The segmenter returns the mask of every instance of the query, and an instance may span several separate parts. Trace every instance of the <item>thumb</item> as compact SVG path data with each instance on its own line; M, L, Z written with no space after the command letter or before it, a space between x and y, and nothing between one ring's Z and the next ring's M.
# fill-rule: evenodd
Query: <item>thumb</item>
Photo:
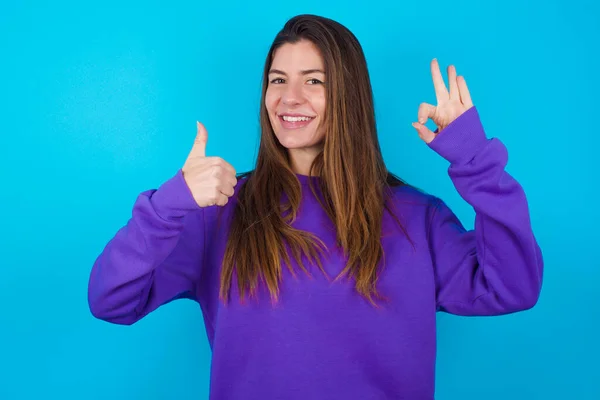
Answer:
M429 144L435 137L436 136L434 132L433 132L428 128L424 125L418 122L413 122L412 125L417 131L420 137L425 143Z
M206 153L206 146L208 138L208 134L206 129L204 125L197 121L197 132L192 149L190 153L191 156L196 156L205 157Z

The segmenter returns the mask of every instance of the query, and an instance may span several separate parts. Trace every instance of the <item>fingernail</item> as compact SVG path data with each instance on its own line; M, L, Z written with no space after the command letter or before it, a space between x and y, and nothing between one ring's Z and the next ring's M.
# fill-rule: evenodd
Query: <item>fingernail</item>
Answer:
M425 118L421 118L420 120L419 118L419 123L423 124L427 121L426 120Z

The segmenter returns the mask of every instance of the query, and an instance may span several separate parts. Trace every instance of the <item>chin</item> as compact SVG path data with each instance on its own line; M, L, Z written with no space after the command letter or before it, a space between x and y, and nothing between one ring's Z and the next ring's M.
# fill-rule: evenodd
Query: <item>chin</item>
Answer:
M298 137L293 134L286 133L284 134L275 134L280 144L287 149L297 149L312 148L318 146L319 142L318 140L314 140L312 137L305 139Z

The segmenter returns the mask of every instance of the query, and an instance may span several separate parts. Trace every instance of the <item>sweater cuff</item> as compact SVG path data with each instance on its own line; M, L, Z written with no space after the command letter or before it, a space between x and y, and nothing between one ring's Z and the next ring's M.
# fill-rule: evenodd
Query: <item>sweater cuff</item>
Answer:
M152 202L156 210L163 218L167 219L170 217L182 217L190 211L197 210L200 208L196 202L183 176L182 170L180 168L175 175L165 182L156 190L152 196Z
M452 164L464 164L470 162L480 150L486 145L488 141L478 113L476 107L473 106L462 114L448 125L447 127L437 134L435 138L429 143L429 147L440 155Z

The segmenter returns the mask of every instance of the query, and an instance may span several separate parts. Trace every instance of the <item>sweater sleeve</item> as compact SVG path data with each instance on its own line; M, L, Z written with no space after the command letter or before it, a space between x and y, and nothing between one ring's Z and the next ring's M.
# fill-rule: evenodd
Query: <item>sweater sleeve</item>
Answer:
M428 236L436 278L436 298L438 310L458 315L502 315L532 308L537 302L541 291L543 271L542 254L532 230L528 205L524 190L516 180L504 170L508 160L506 147L497 138L487 139L476 109L472 107L441 131L430 144L431 148L450 162L448 173L461 197L473 207L476 213L474 230L466 230L445 203L438 199L432 210Z
M203 225L203 210L196 204L180 170L158 188L140 193L134 204L131 217L125 225L119 229L94 262L89 279L88 288L88 301L91 312L95 317L112 323L127 325L133 324L152 311L164 304L178 298L196 299L196 289L203 261L204 232Z

